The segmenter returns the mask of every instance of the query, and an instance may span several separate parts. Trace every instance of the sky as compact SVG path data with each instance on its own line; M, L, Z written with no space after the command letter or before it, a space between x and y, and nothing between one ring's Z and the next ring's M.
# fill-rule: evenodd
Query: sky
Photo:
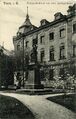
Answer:
M46 19L51 22L52 21L54 20L54 14L57 12L61 12L63 14L67 14L67 12L68 6L73 5L75 2L75 0L47 0L0 0L0 45L3 45L4 43L4 47L9 50L13 50L14 49L13 40L13 36L15 36L17 32L19 27L23 24L26 18L27 10L27 5L28 7L28 12L30 19L31 23L34 25L39 26L40 24L40 20L42 19Z

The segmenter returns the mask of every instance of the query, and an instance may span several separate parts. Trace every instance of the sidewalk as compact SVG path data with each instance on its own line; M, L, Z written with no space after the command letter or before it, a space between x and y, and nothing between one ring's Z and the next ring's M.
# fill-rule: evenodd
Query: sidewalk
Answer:
M36 118L37 119L76 119L76 114L62 106L47 100L46 98L49 97L57 95L58 94L50 95L52 94L45 96L46 95L42 96L40 95L39 97L38 95L32 96L21 94L8 93L4 93L0 92L0 94L13 97L19 100L25 105L32 111Z

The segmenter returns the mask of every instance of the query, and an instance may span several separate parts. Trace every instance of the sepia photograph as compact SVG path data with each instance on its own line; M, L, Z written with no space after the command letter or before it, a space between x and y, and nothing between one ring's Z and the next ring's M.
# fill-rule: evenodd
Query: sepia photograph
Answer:
M0 0L0 119L76 119L76 0L20 0Z

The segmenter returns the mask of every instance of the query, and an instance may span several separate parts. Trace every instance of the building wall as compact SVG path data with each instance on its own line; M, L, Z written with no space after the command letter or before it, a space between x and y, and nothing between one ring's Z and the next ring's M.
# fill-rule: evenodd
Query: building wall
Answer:
M49 60L49 51L51 46L54 46L55 52L55 61L59 61L59 50L61 43L64 43L65 47L65 55L66 59L68 56L67 49L67 23L65 22L61 23L60 23L51 27L41 30L39 32L26 36L24 41L25 43L24 44L26 44L27 40L28 42L28 46L31 51L32 49L32 44L33 38L34 40L37 36L38 38L38 49L37 47L38 55L38 61L40 61L40 53L41 49L44 49L45 55L44 61L48 62ZM60 38L59 34L59 30L62 28L65 28L66 29L65 32L65 36L62 38ZM54 32L55 36L54 34L54 39L53 40L49 40L49 33L52 33L50 32ZM40 41L40 37L43 36L44 36L44 43L41 44ZM25 45L25 49L26 49L26 45ZM21 41L20 42L21 44Z
M48 27L45 27L39 30L27 35L28 34L25 34L24 41L24 56L27 52L29 54L29 58L30 56L32 51L33 39L37 39L38 41L37 45L37 49L38 55L37 53L38 58L38 62L40 62L41 64L41 57L40 59L41 53L41 51L44 50L44 58L42 63L43 65L44 68L46 63L47 68L45 68L43 69L48 71L45 71L48 79L49 81L49 73L50 69L53 69L54 71L54 77L60 75L60 70L64 68L66 70L63 72L71 73L66 71L67 70L71 68L70 62L71 63L73 60L73 67L75 64L75 56L73 59L73 45L75 45L76 43L76 31L74 34L73 31L73 24L75 24L76 22L76 15L74 15L70 17L67 15L66 19L56 23L54 25L50 25L49 23ZM20 53L20 51L23 47L23 39L21 38L18 40L14 39L14 45L16 53ZM50 61L50 50L53 45L54 49L54 60L52 61ZM64 55L65 57L61 59L60 58L60 50L61 46L64 46ZM53 32L54 34L54 39L50 40L49 39L49 34ZM43 39L43 43L40 43L40 40L42 36L44 36ZM20 50L17 49L18 42L20 45ZM64 32L63 34L61 33ZM62 36L59 35L61 34ZM58 18L57 20L59 20ZM41 25L40 27L42 27Z
M39 37L38 41L39 40L40 42L40 35L44 35L45 36L44 39L44 43L42 46L39 41L38 48L39 53L42 47L43 48L45 49L45 61L48 62L49 60L49 51L51 46L54 46L55 57L55 61L59 61L59 48L61 43L64 43L65 45L65 50L67 46L66 42L67 40L67 36L65 33L65 37L61 38L60 39L59 32L60 28L64 28L62 27L66 28L66 23L60 23L56 26L57 25L50 27L48 28L50 29L44 29L44 30L40 32ZM54 39L53 40L49 40L49 33L52 33L50 32L54 32L55 36L54 34ZM65 52L67 58L67 49Z

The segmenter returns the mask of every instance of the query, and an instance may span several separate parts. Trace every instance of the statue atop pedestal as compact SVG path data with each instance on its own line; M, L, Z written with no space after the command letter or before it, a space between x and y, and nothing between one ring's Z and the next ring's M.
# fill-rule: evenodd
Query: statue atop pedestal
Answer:
M43 87L43 85L41 85L40 76L40 65L38 64L37 55L37 45L33 45L32 53L33 55L33 64L30 64L29 62L28 69L28 75L27 84L25 85L26 89L42 89ZM26 64L26 66L27 66L27 65ZM26 72L27 72L27 71L26 70Z

